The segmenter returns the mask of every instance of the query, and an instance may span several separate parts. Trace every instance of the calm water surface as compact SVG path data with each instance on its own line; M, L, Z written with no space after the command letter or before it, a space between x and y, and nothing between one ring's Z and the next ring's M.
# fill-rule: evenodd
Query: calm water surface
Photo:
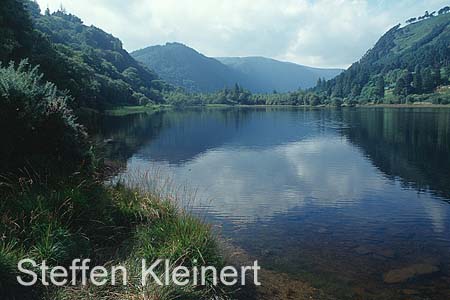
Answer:
M193 210L205 213L214 224L220 225L222 234L262 262L262 266L305 279L343 299L450 299L450 109L410 109L378 108L333 110L324 109L228 108L224 109L200 109L104 118L99 121L100 132L98 137L109 141L108 156L121 162L124 174L156 168L170 175L175 183L198 189ZM426 264L438 267L440 271L431 275L414 277L404 283L386 284L382 276L391 270L410 266L415 264Z

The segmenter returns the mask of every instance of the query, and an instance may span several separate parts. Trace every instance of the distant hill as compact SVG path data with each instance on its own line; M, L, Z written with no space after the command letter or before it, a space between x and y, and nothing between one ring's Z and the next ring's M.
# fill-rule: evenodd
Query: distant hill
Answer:
M381 37L374 47L367 52L359 61L355 63L347 70L335 78L326 82L321 82L315 90L327 96L354 99L361 102L367 101L400 103L429 100L430 97L420 96L434 94L433 102L442 103L448 95L440 93L438 87L450 85L450 18L449 9L443 8L438 15L425 13L425 15L418 18L412 18L408 20L409 24L403 27L399 24L391 29Z
M174 85L186 88L189 91L194 91L211 92L236 84L234 83L244 81L244 76L223 64L216 59L207 57L193 49L186 46L180 43L168 43L162 46L153 46L130 53L134 58L153 70L165 80Z
M317 69L261 57L227 58L210 58L185 45L178 43L167 43L166 45L149 47L130 53L134 58L153 70L165 80L174 85L183 87L190 91L212 92L238 83L253 92L267 93L275 90L282 92L292 91L302 88L310 88L314 86L319 78L331 79L343 70L331 69Z
M314 68L287 62L280 61L263 57L219 57L219 61L237 71L244 73L252 84L249 88L254 92L271 92L275 90L279 92L285 92L314 87L316 85L319 78L323 78L327 80L335 77L343 71L342 69L328 69Z

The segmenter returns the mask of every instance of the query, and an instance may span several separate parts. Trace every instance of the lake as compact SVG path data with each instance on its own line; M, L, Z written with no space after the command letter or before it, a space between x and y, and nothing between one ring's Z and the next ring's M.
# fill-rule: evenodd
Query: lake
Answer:
M105 156L118 162L122 177L152 169L168 175L175 186L184 186L196 193L196 200L189 200L189 207L217 226L224 237L253 257L258 258L262 266L304 280L343 299L447 299L450 294L450 110L441 108L363 108L321 109L261 108L203 108L129 115L120 117L104 116L97 121L97 139L108 141Z

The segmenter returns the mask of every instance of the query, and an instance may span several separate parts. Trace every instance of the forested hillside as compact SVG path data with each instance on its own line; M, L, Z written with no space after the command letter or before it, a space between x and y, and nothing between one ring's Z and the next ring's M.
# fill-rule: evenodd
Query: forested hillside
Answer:
M130 53L136 60L141 62L148 67L156 71L163 79L176 86L182 87L191 92L210 92L218 90L227 86L232 86L237 82L241 82L245 79L243 75L227 67L215 59L204 56L195 50L180 43L168 43L162 46L153 46Z
M450 71L450 15L448 6L436 12L427 12L422 16L407 20L408 25L403 27L398 24L381 37L374 47L365 54L360 61L355 63L346 71L334 79L327 81L319 81L315 90L326 97L346 98L360 102L376 102L399 103L423 101L431 101L435 103L447 103L448 99Z
M131 104L143 104L162 101L161 90L171 88L157 78L156 74L136 62L123 48L120 40L93 26L85 26L79 18L62 10L52 13L48 11L42 14L37 3L30 1L5 0L2 4L3 8L0 12L0 38L3 42L0 46L0 60L5 64L11 60L17 62L23 59L28 59L31 64L40 66L40 70L44 73L45 79L55 83L60 90L68 90L75 100L72 104L75 107L105 108L111 106Z

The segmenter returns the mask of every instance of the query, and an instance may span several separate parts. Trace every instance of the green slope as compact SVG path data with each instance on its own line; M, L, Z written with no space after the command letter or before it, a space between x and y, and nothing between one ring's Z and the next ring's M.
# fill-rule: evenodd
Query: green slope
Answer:
M428 98L418 96L428 94L438 94L442 86L449 85L450 71L450 13L445 13L403 27L398 25L389 30L361 59L336 78L318 85L315 90L331 97L341 97L353 99L360 101L379 101L401 103L420 99L424 100ZM440 98L433 100L439 102L448 96L444 95Z
M212 92L245 80L243 75L227 67L215 59L207 57L194 50L180 43L168 43L164 45L153 46L133 52L132 55L135 59L141 62L148 67L154 70L165 80L174 85L186 88L188 91L203 92Z
M64 11L42 14L37 2L26 0L4 0L0 13L0 60L5 64L11 60L16 62L27 58L32 65L39 65L40 69L44 74L46 80L54 82L60 90L67 90L74 98L73 107L87 107L100 109L120 105L135 105L162 101L161 91L169 87L158 79L156 74L134 60L123 48L120 40L96 27L84 25L82 21L77 17Z

